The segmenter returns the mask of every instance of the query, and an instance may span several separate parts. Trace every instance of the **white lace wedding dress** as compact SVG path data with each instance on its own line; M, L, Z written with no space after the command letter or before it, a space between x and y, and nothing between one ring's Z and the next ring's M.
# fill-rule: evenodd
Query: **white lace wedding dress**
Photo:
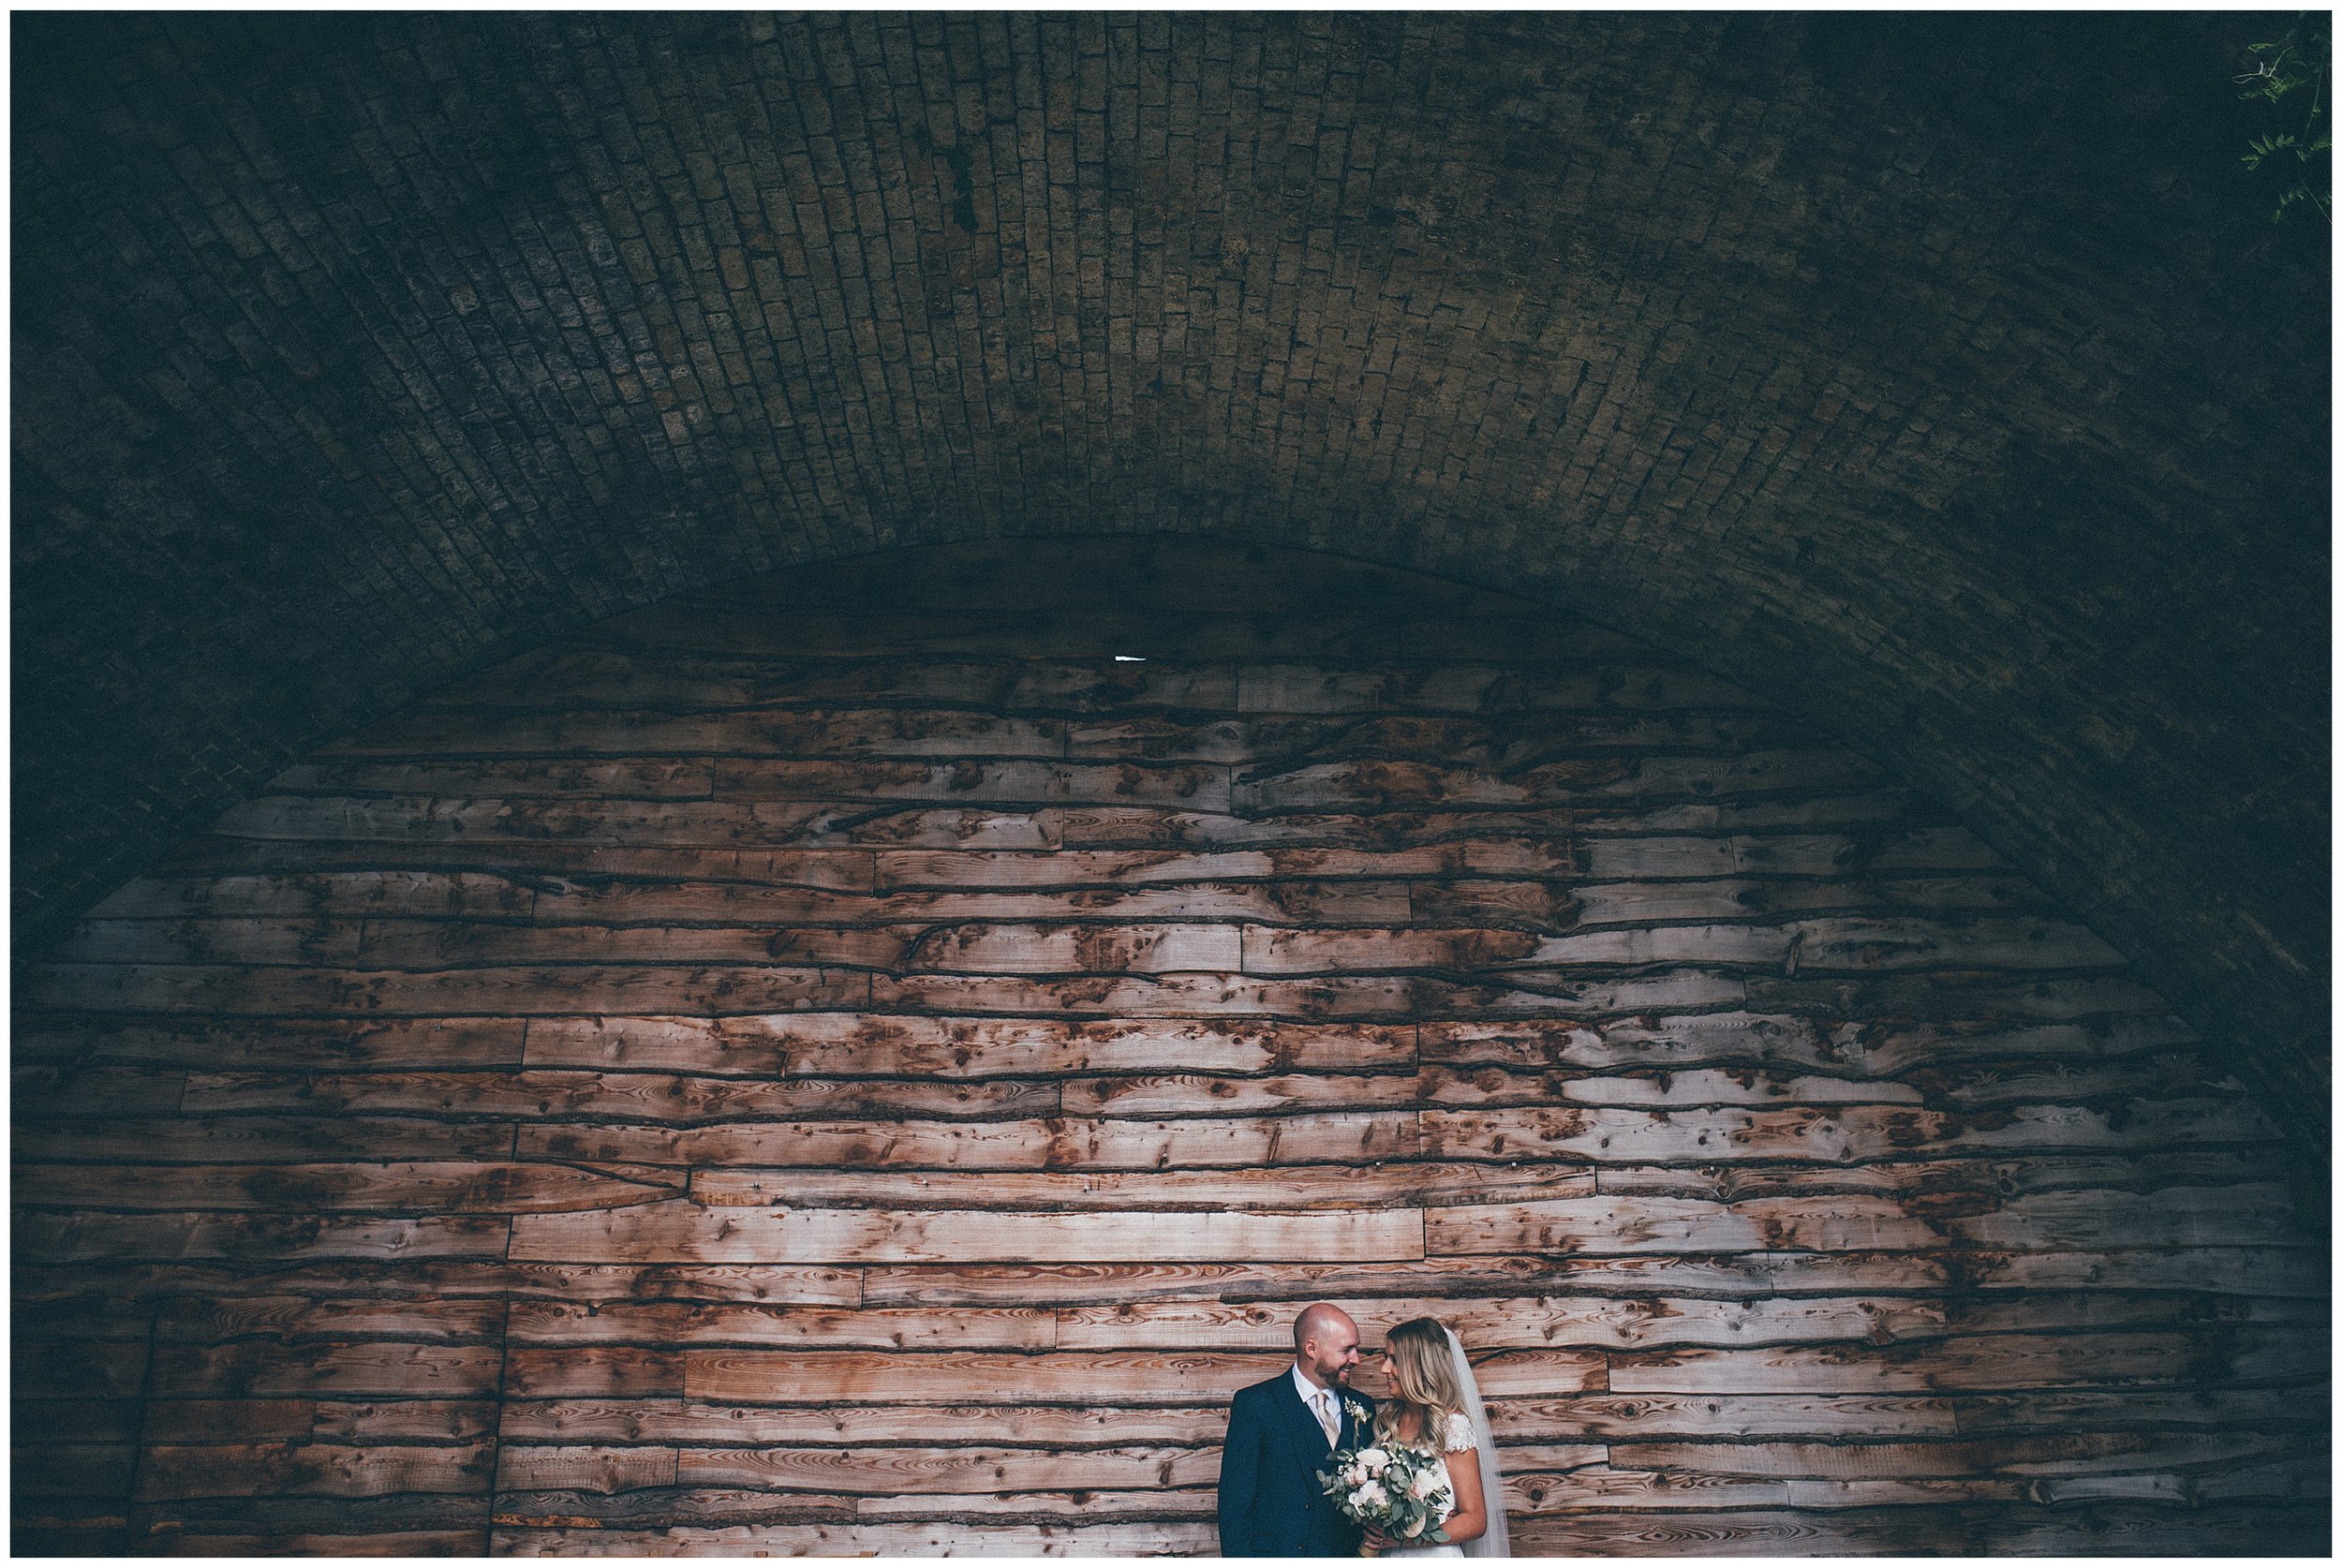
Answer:
M1436 1467L1448 1490L1451 1514L1455 1493L1452 1475L1447 1469L1447 1456L1473 1452L1478 1441L1472 1417L1459 1412L1445 1413L1442 1420L1441 1449ZM1461 1546L1451 1543L1416 1546L1391 1546L1377 1554L1382 1559L1420 1558L1460 1558L1465 1555Z

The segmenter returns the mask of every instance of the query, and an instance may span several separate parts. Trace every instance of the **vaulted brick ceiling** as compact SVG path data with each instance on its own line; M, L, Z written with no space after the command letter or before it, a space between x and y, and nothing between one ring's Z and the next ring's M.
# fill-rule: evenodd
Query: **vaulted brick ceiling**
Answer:
M1934 794L2168 985L2174 1001L2289 1101L2321 1106L2326 999L2327 286L2323 234L2276 229L2235 163L2247 126L2230 81L2246 42L2279 25L2244 17L1146 16L157 16L44 14L14 18L16 890L21 948L43 937L298 754L468 670L677 590L844 555L970 538L1175 531L1319 549L1537 596L1669 645L1799 711Z

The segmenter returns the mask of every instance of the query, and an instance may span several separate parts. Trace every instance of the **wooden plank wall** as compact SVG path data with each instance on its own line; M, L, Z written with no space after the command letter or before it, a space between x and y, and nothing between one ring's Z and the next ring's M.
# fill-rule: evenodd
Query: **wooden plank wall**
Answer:
M2323 1551L2328 1525L2326 1258L2272 1177L2272 1126L2139 976L1937 809L1756 701L1618 634L1373 573L1204 572L1176 552L1121 564L1105 545L1060 572L982 553L642 611L490 673L307 759L104 906L16 990L15 1544L20 1552L1207 1552L1224 1399L1282 1365L1290 1314L1317 1296L1347 1302L1369 1331L1437 1310L1472 1346L1500 1436L1523 1553Z

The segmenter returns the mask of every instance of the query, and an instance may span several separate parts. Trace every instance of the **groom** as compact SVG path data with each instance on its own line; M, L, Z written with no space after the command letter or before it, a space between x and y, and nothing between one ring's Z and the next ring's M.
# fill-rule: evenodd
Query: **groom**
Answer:
M1225 1557L1348 1557L1357 1555L1362 1531L1342 1516L1316 1479L1334 1451L1359 1445L1371 1423L1372 1402L1346 1387L1359 1358L1357 1327L1347 1312L1323 1302L1306 1308L1294 1323L1295 1362L1273 1378L1240 1390L1233 1401L1218 1487L1219 1537Z

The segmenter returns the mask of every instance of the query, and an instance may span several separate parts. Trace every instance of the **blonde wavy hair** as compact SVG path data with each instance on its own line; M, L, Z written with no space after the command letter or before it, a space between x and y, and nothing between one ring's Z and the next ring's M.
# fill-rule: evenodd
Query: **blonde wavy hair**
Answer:
M1427 1316L1402 1323L1388 1333L1385 1346L1392 1360L1390 1397L1378 1406L1374 1426L1376 1439L1439 1445L1445 1414L1460 1410L1463 1399L1456 1380L1446 1329L1438 1318ZM1400 1432L1411 1427L1414 1437L1400 1440Z

